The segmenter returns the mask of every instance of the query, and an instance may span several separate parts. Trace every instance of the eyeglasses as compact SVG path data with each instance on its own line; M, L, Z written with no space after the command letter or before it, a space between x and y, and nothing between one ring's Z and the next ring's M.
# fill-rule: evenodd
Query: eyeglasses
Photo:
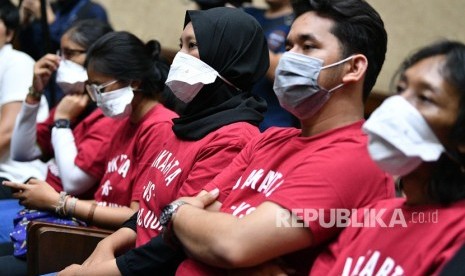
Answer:
M85 84L86 90L93 101L96 102L98 98L100 98L101 93L103 93L104 89L109 86L119 81L117 80L113 80L99 85L93 84Z
M57 55L65 58L66 59L71 59L76 56L87 53L86 52L86 50L77 49L63 48L57 51Z

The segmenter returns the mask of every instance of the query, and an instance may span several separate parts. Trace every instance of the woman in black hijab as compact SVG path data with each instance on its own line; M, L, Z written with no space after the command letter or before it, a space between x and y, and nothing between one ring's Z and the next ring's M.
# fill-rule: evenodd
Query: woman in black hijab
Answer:
M179 197L196 195L210 181L229 164L251 138L259 134L258 125L261 121L266 107L264 100L252 96L251 89L255 82L265 74L269 65L267 45L262 29L252 17L238 9L221 7L202 11L187 11L181 41L181 49L173 60L166 84L177 98L186 105L178 118L173 120L174 126L168 131L161 129L151 143L156 150L151 149L153 162L146 167L137 181L141 181L145 188L142 197L139 201L140 209L123 227L99 243L95 251L82 266L72 266L63 271L63 275L78 273L85 275L89 273L108 275L119 273L126 275L167 275L172 274L182 256L182 250L175 250L163 242L160 235L161 228L159 219L163 207ZM116 253L135 246L136 247L115 259Z
M212 131L231 123L245 121L257 126L263 118L262 114L265 110L265 102L252 96L251 87L266 71L269 66L269 60L264 53L268 50L263 35L262 29L256 22L249 19L242 11L229 8L215 8L204 11L187 11L186 14L184 27L192 23L198 50L199 59L217 71L222 78L218 77L213 83L203 86L195 97L187 105L179 118L175 120L173 129L177 137L181 139L194 140L200 139ZM167 85L174 90L170 84L170 77L168 77ZM176 94L184 91L172 91Z

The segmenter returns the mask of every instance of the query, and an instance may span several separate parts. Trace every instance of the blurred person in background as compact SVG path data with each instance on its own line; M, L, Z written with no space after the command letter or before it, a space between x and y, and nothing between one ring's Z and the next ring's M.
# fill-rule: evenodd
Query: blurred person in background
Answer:
M253 16L260 24L264 30L268 44L270 59L270 66L265 76L254 86L253 93L265 99L267 103L267 111L264 119L260 126L260 130L263 131L272 126L287 127L300 127L299 120L293 115L281 106L273 90L273 86L275 75L275 71L282 53L286 50L286 38L290 30L291 25L295 17L291 3L291 0L266 0L267 8L261 8L249 6L243 8L245 12Z
M65 191L74 195L81 195L90 189L96 187L105 170L104 160L111 137L114 120L105 116L90 99L85 91L84 83L87 79L87 74L83 65L85 60L88 47L99 38L112 30L108 24L94 20L83 20L74 24L62 37L60 55L47 54L34 65L34 72L33 83L23 104L14 129L11 148L12 159L19 161L28 161L38 159L49 161L46 180L57 191ZM44 122L36 124L38 104L42 99L44 89L55 70L57 74L57 82L67 94L51 112L48 118Z
M0 182L7 180L19 182L24 182L33 177L41 179L45 177L46 169L46 165L38 160L27 162L17 162L12 160L10 154L10 145L15 121L20 111L22 103L32 82L34 61L31 57L24 53L14 49L11 43L19 22L19 12L15 5L8 0L1 0L0 3ZM0 209L8 212L11 216L2 216L0 222L0 244L7 243L10 241L9 233L12 228L11 220L16 212L22 207L18 205L17 200L4 200L11 198L11 189L1 186L0 191ZM45 120L48 115L48 106L44 98L37 105L37 110L38 114L34 122Z
M15 77L29 75L30 79L19 82L24 90L18 91L23 97L13 131L10 150L11 159L19 163L39 160L47 162L46 175L42 176L33 174L34 168L27 166L20 171L29 178L45 179L58 191L65 190L73 194L82 194L92 187L96 188L105 168L104 157L111 131L110 124L114 121L104 116L88 98L84 93L84 85L83 81L87 79L87 75L82 65L85 59L85 52L90 45L104 34L112 30L108 24L92 20L75 23L62 38L63 59L59 55L48 54L35 64L31 63L30 71L23 71ZM63 99L58 107L54 109L48 114L47 108L41 107L47 103L41 93L53 73L58 68L60 82L69 95ZM18 204L18 199L6 201L15 203L9 208L0 209L3 224L0 229L0 234L8 243L6 252L10 252L12 247L9 235L13 230L14 226L12 221L23 207ZM11 189L2 185L1 189L6 191L5 197L11 197ZM76 54L69 49L81 49L83 53ZM42 117L46 119L41 122L36 122ZM92 190L86 196L91 197ZM0 201L1 205L8 203ZM42 115L44 108L46 115Z
M26 96L29 88L32 82L34 61L25 53L15 50L11 44L15 31L19 21L18 10L9 0L3 0L0 3L0 180L7 180L23 182L32 177L41 178L45 177L46 165L39 161L23 163L13 161L10 157L10 143L16 118L21 108L22 102ZM42 100L38 106L38 115L36 120L41 121L45 120L48 113L48 108L45 100ZM9 189L0 189L0 199L9 198L11 195Z
M76 22L86 19L95 19L108 24L108 19L106 11L101 5L89 0L45 0L46 19L41 13L41 0L22 0L20 3L20 27L18 33L18 41L20 49L28 54L36 60L38 60L48 53L55 53L60 47L60 41L64 33ZM60 88L55 86L52 80L45 93L50 108L54 107L64 95Z

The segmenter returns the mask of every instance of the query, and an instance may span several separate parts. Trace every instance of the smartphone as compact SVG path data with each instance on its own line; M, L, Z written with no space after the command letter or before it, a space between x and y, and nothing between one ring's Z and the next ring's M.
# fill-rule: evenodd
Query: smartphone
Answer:
M14 193L22 191L20 189L8 186L2 184L3 186L4 187L9 189L11 193ZM10 180L9 182L11 182Z

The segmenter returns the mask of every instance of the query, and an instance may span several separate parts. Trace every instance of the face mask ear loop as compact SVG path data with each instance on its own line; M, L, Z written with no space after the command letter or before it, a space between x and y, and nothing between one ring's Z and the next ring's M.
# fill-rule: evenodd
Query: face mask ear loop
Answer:
M344 63L353 58L353 56L350 56L346 58L337 62L335 62L335 63L324 66L321 67L321 70L333 67L341 64Z
M345 85L343 84L345 83L342 83L333 88L329 90L328 91L329 94L331 94L336 90Z
M332 64L325 66L321 67L321 70L333 67L341 64L348 61L349 60L353 58L353 56L350 56L342 60ZM342 83L329 90L326 90L328 94L332 94L334 91L338 89L344 85L344 83Z
M243 91L241 89L237 87L233 84L227 80L219 74L217 76L221 79L226 83L234 88L239 92Z

